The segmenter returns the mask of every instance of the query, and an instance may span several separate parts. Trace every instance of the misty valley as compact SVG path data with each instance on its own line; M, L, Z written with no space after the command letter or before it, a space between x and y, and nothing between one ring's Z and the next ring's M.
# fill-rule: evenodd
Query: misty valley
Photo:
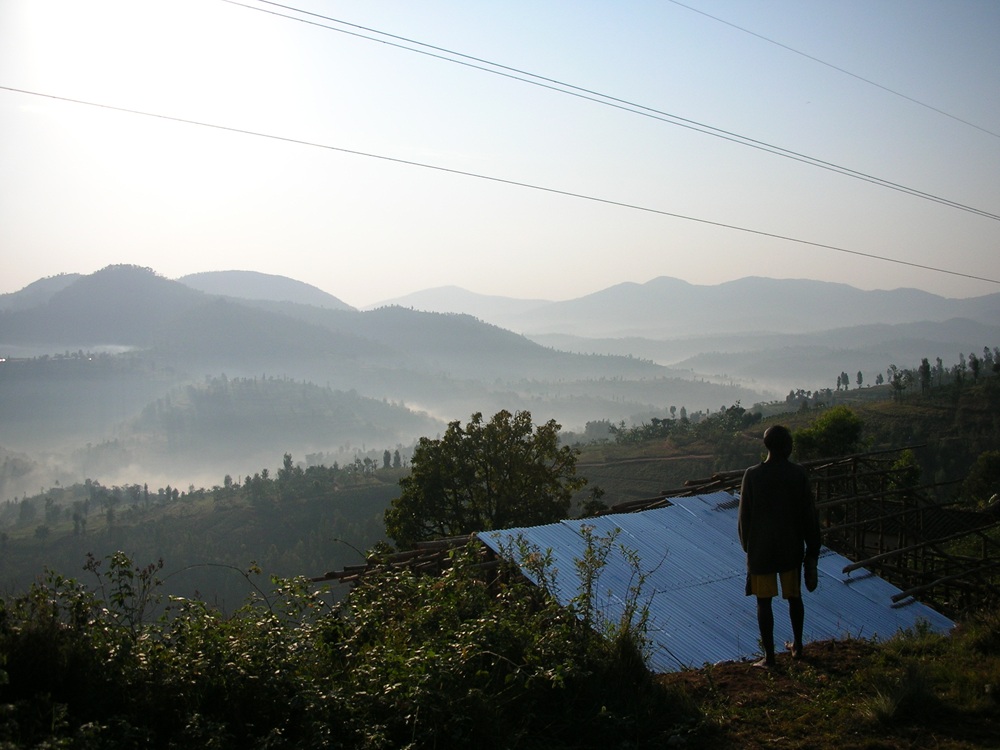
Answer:
M620 287L567 303L508 301L423 292L419 311L406 299L361 312L301 282L246 272L200 274L183 283L134 266L113 266L88 276L49 277L0 300L0 522L10 529L48 528L52 536L49 557L73 570L85 552L109 552L127 540L168 559L175 570L205 562L206 552L225 545L239 566L253 560L284 575L321 573L329 564L345 564L381 537L382 516L418 438L441 436L449 422L504 410L529 412L537 423L553 419L562 426L562 441L580 445L610 441L613 433L681 418L696 422L740 404L774 412L835 400L842 390L856 398L887 399L887 390L874 388L890 363L914 369L921 358L941 352L949 365L1000 339L1000 296L950 301L914 292L861 292L842 285L760 280L701 288L668 279ZM238 602L248 582L226 567L187 572L198 589L221 592ZM774 301L779 330L760 329L764 321L750 312L762 293ZM677 482L718 468L711 462L677 462ZM655 494L667 477L662 473L636 491ZM46 496L25 508L22 497ZM447 309L458 298L467 310ZM310 528L308 539L292 530Z

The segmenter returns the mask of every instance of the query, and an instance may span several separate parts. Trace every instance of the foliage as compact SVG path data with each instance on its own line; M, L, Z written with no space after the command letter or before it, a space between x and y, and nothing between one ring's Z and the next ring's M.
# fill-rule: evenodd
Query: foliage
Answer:
M612 424L610 431L618 445L636 444L659 439L672 438L677 442L683 442L688 439L715 440L740 432L760 422L762 417L760 412L748 410L740 405L740 401L736 401L732 406L724 407L712 414L695 413L694 419L689 418L682 406L681 418L660 419L655 417L638 425L627 427L623 422L616 426Z
M978 457L970 470L962 488L965 497L984 507L1000 494L1000 450L983 451Z
M27 506L54 512L47 537L35 537L38 519L26 526L16 525L22 503L0 506L0 587L7 592L26 592L43 566L74 572L88 552L100 561L120 550L134 558L170 560L173 569L161 572L164 594L205 597L232 612L251 590L245 579L232 573L252 556L268 576L317 575L332 568L357 562L367 549L384 539L383 514L398 490L398 482L406 468L385 468L365 454L346 464L319 465L323 457L311 454L309 465L294 461L288 453L275 471L264 469L244 478L227 476L212 488L151 487L138 484L108 486L94 480L54 488L27 500Z
M892 473L891 485L893 488L904 489L913 488L919 483L921 472L921 468L917 460L915 453L910 449L906 449L900 453L899 457L893 464L891 468Z
M459 550L441 578L398 569L371 576L337 605L302 579L275 579L270 596L253 596L229 618L199 600L174 599L159 621L144 620L157 566L137 567L124 555L90 567L109 597L106 601L78 582L51 573L27 594L0 604L0 747L211 747L220 748L343 747L350 748L497 747L600 747L626 736L639 745L667 739L676 725L692 720L691 705L675 692L655 685L639 660L622 658L622 648L601 637L511 569L486 579L472 556Z
M410 474L400 480L401 492L385 515L386 533L403 549L421 540L461 535L478 531L548 523L566 517L573 493L586 483L576 476L577 450L567 446L559 447L558 434L560 426L552 420L533 429L530 413L525 411L514 413L502 409L486 424L481 413L475 413L463 429L459 421L451 422L442 439L421 438L412 455Z
M823 412L809 427L801 429L794 433L794 441L797 458L801 460L844 455L856 452L859 448L863 422L857 414L846 406L835 406Z

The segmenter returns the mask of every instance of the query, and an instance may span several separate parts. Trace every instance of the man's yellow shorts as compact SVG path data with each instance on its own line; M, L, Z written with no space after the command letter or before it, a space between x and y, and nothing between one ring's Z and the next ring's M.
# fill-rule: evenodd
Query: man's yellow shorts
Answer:
M759 598L772 598L778 595L778 581L780 577L781 594L784 599L801 597L801 582L800 567L778 574L774 573L768 574L750 574L751 594Z

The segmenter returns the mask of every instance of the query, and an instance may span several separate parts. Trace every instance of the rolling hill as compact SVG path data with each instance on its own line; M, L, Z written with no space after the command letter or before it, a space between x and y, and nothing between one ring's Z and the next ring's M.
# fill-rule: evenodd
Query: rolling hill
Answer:
M738 385L698 379L636 356L562 352L466 314L447 314L392 307L361 311L331 304L323 307L298 301L313 294L310 288L260 275L223 275L226 282L253 281L247 288L227 288L227 295L209 294L135 266L112 266L89 276L65 277L41 296L37 289L18 292L0 311L0 397L0 446L9 451L34 455L37 469L4 489L11 494L35 481L37 472L72 479L97 470L105 480L118 478L115 467L166 476L185 467L187 476L218 477L215 462L236 473L252 470L260 459L287 451L336 452L410 445L420 436L439 432L447 420L466 419L476 411L529 410L538 422L556 418L568 429L582 429L587 420L630 420L664 412L671 403L693 410L759 398L759 392ZM285 383L261 389L239 409L240 419L226 421L209 394L223 382ZM159 421L147 418L152 408Z
M191 288L208 294L242 299L290 302L330 309L353 310L351 306L312 285L285 277L250 271L230 270L232 271L205 272L187 275L176 280Z
M659 277L644 283L622 283L576 299L556 302L509 300L502 306L495 297L460 294L448 287L396 299L393 304L443 312L466 312L503 327L531 335L566 334L589 338L695 339L719 334L734 335L777 333L821 333L829 330L874 324L896 324L941 321L959 317L994 326L1000 318L1000 293L969 299L950 299L913 289L865 291L843 284L810 280L746 278L717 285L695 285L675 278Z

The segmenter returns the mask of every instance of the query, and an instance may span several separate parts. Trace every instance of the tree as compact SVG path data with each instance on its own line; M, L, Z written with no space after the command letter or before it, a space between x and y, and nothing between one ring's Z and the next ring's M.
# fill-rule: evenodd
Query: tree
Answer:
M974 383L978 382L981 369L981 360L977 357L975 353L970 353L968 357L968 365L971 372Z
M401 494L385 513L386 533L401 548L411 547L418 541L517 526L551 523L564 518L569 509L572 494L586 484L586 480L575 476L578 451L566 446L559 448L558 440L559 425L553 420L534 428L528 411L513 413L502 409L486 424L481 413L475 413L464 428L458 421L450 423L442 439L421 438L412 454L410 475L400 480Z
M826 411L818 417L810 427L801 429L794 434L794 443L797 455L800 460L846 455L857 452L863 425L862 421L852 410L845 406L836 406Z
M982 507L994 502L1000 491L1000 450L992 450L981 453L967 475L962 487L964 496Z
M892 390L893 397L897 399L901 397L902 392L905 388L904 375L904 371L899 369L895 364L891 364L887 370L888 381Z
M859 369L856 376L856 383L859 390L862 386L864 381L863 373Z
M964 382L968 367L965 356L966 355L959 353L959 363L953 366L953 373L955 382L960 385Z
M983 349L983 354L981 361L984 372L987 373L994 370L994 357L993 353L987 345Z
M918 369L921 392L925 393L930 390L931 382L931 366L927 358L923 358Z

